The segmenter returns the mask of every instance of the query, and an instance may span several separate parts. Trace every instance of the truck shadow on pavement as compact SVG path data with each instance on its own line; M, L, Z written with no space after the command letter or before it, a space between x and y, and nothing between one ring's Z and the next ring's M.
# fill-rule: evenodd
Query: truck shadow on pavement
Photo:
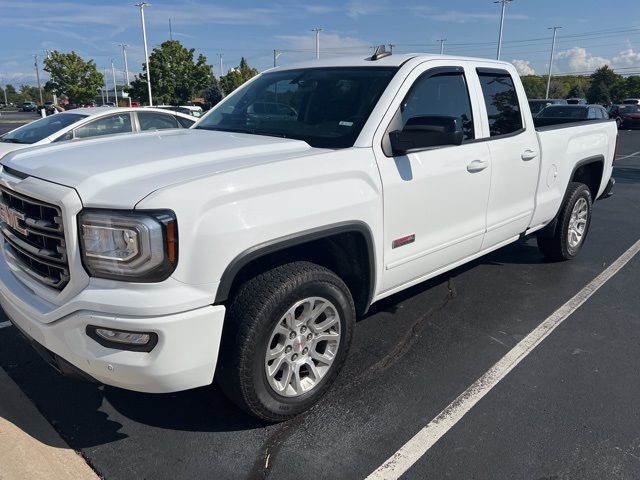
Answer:
M269 424L250 417L225 398L216 385L173 394L146 394L87 383L61 376L44 363L14 328L0 329L0 364L71 447L76 450L88 449L127 438L138 433L147 426L168 430L191 432L226 432L265 429ZM363 371L370 372L369 381L401 359L413 347L412 339L428 322L430 313L442 310L457 295L451 280L480 265L537 264L545 262L535 246L535 241L530 239L517 242L472 262L378 302L358 324L376 322L376 336L368 336L369 327L356 332L354 345L344 370L327 400L331 403L341 390L364 387L355 384ZM408 315L398 315L406 301L415 301L417 296L423 296L419 300L424 312L418 320ZM369 355L374 346L384 348L385 355ZM305 415L314 415L319 409L313 409ZM42 437L41 442L51 441Z

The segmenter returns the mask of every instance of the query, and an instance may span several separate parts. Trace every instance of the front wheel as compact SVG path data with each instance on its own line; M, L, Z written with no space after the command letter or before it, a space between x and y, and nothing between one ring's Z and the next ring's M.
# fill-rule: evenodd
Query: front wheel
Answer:
M355 321L355 309L349 290L341 279L328 269L308 262L294 262L271 269L249 280L239 288L229 307L219 362L218 379L226 395L250 414L268 421L283 421L306 410L319 400L328 389L344 363L350 344Z
M552 236L539 235L537 240L539 249L547 259L556 261L561 260L568 260L574 258L583 246L591 222L592 206L592 198L589 188L582 183L572 182L569 186L557 220L555 231Z
M615 120L617 125L617 128L620 129L621 129L623 125L622 123L622 119L619 117L618 116Z

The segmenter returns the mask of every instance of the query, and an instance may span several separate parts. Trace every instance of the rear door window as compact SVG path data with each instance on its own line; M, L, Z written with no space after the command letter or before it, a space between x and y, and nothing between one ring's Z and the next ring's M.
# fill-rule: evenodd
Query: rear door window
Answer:
M523 125L520 104L513 80L510 75L506 70L485 69L477 69L478 73L488 116L490 136L494 137L511 134L522 129Z
M121 114L111 115L95 120L75 129L75 138L89 138L98 136L127 133L132 133L132 128L131 117L129 113L123 113Z
M173 129L179 128L179 126L175 116L168 114L164 114L153 112L137 112L141 132L142 131Z

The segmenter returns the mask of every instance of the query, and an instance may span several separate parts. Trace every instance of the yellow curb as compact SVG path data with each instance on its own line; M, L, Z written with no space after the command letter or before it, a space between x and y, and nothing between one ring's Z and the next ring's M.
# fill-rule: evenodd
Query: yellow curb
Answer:
M99 480L98 476L78 454L68 446L1 367L0 370L0 480L29 480L33 479L64 480Z

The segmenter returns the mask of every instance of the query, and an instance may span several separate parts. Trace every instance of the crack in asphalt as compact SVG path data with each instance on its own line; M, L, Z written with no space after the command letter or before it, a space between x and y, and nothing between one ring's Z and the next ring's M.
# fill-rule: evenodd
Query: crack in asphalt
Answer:
M391 351L378 361L369 367L365 372L346 384L339 387L334 393L333 397L371 380L384 372L407 354L419 339L419 331L423 328L426 321L444 309L457 295L452 278L449 276L447 284L447 293L440 304L417 317ZM325 397L304 413L275 427L274 432L269 435L263 444L262 453L256 460L247 478L263 480L269 477L273 465L282 446L295 431L319 408L329 407L335 400Z

